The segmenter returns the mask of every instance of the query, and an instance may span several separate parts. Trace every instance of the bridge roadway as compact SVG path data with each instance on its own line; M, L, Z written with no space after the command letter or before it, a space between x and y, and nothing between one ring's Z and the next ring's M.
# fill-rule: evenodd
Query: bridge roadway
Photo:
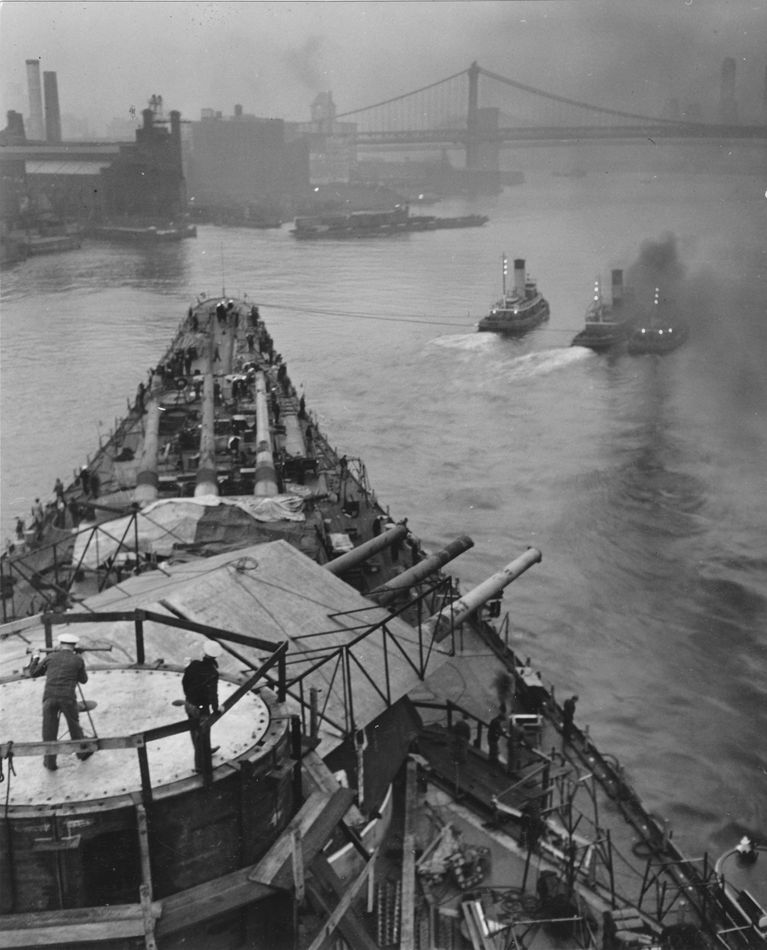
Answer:
M767 125L750 125L687 123L671 124L664 122L658 124L601 126L549 126L511 127L483 130L479 133L471 132L466 128L372 132L357 132L356 143L359 147L389 147L395 145L440 145L451 144L465 146L470 143L492 143L499 145L523 142L537 142L545 144L569 143L580 140L619 140L628 141L665 139L721 141L734 140L767 140Z
M698 123L671 123L662 121L657 123L605 126L521 126L471 131L466 127L419 130L413 129L394 131L357 131L356 146L363 148L384 148L396 146L443 145L451 144L465 147L470 144L486 143L500 146L524 142L554 145L586 140L633 141L648 139L718 141L754 141L767 140L767 125L714 124ZM43 161L109 163L118 155L122 146L131 143L109 142L75 142L52 143L35 142L0 146L0 162Z

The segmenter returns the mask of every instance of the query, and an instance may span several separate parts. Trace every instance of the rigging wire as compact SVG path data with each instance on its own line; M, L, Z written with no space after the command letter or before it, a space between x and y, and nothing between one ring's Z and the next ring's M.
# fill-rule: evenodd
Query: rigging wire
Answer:
M355 319L374 320L385 322L416 323L437 326L449 326L459 328L464 328L475 325L476 321L471 321L470 317L460 323L452 321L441 320L437 318L429 319L424 317L408 316L400 317L354 311L346 311L304 307L284 304L273 304L265 301L259 303L259 307L303 313L337 317L350 317Z
M402 317L356 311L334 310L285 304L274 304L267 301L260 301L259 306L264 308L335 317L385 322L420 324L437 327L442 326L464 329L475 328L478 320L473 320L469 315L463 322L455 322L461 318L453 320L444 320L437 317L431 318L427 317L407 316ZM535 328L537 333L558 333L571 335L583 327L572 328L540 327Z

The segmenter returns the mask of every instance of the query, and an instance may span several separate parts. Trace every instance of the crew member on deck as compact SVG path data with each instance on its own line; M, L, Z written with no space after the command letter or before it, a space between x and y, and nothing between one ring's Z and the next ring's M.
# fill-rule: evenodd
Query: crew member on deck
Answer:
M451 740L451 755L455 770L455 791L456 797L460 792L461 769L467 764L469 747L471 736L471 727L468 720L468 714L463 712L460 719L453 723Z
M507 771L510 775L518 777L522 769L523 761L523 750L527 744L524 730L516 724L513 715L508 719L507 734Z
M488 751L489 759L494 762L498 762L499 756L499 750L501 738L505 735L505 726L507 718L505 703L500 705L498 714L490 721L488 729Z
M47 654L42 660L39 652L34 651L28 673L32 677L46 676L43 703L42 737L44 741L57 741L60 716L64 714L71 739L83 739L84 735L79 723L76 693L77 685L86 683L88 678L83 657L75 651L79 637L69 633L63 633L58 636L59 648ZM56 754L44 756L43 765L51 771L57 769ZM92 751L78 753L78 758L85 760L92 755Z
M203 770L204 760L204 752L202 740L202 719L218 711L218 667L216 659L223 652L220 644L212 640L206 640L203 646L202 657L198 660L193 660L187 667L183 675L182 682L185 698L185 709L190 722L190 733L195 753L195 771L199 772ZM218 751L216 746L210 752Z
M574 721L575 707L579 697L575 695L564 701L563 706L563 738L565 742L569 741L572 735Z

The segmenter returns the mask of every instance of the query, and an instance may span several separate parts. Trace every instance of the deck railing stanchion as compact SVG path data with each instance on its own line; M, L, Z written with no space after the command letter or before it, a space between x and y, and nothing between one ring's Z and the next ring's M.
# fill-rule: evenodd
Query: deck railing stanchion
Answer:
M142 743L137 746L137 753L138 757L142 791L142 801L145 807L151 805L153 798L147 751L145 743Z
M278 658L278 702L282 703L285 702L287 691L287 684L286 680L287 676L286 669L286 655L283 651Z
M383 641L384 667L385 681L385 686L387 706L391 704L391 692L390 675L388 649L388 632L386 627L384 624L381 629Z
M351 675L350 650L345 648L342 655L344 682L345 702L348 712L348 734L353 735L355 731L355 724Z
M3 623L7 623L6 591L5 579L6 575L4 566L6 559L6 558L0 558L0 599L2 599L2 605ZM12 593L13 581L9 569L8 579L8 590L9 595L12 599ZM9 567L10 569L10 559L9 562Z
M291 715L291 754L295 762L295 766L293 774L293 810L294 814L298 812L303 802L302 785L302 769L301 762L303 755L301 722L300 717L296 715Z
M140 574L139 542L138 525L138 509L137 507L132 516L134 532L135 562L135 568L134 572L136 575Z
M200 723L200 727L198 735L198 742L201 753L203 782L207 786L212 784L213 778L211 741L211 724L210 719L203 718Z
M145 663L145 654L144 631L143 625L144 617L144 611L137 609L134 613L134 622L136 646L136 662L141 665Z
M53 645L52 632L52 621L50 616L46 615L43 618L45 641L46 648L51 649Z
M318 687L310 686L310 709L309 732L310 737L313 741L317 738L319 729L318 706ZM302 708L303 713L303 679L301 682Z

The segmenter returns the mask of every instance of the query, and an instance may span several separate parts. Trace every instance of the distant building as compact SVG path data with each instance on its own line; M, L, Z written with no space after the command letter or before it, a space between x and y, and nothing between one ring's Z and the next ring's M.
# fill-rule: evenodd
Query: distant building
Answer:
M336 109L332 96L332 92L318 93L310 108L311 120L306 123L291 123L291 134L306 138L309 145L310 179L312 186L322 185L335 182L348 183L355 177L357 165L356 140L357 127L355 123L336 121Z
M142 111L143 125L135 131L135 143L121 145L117 157L101 172L104 216L109 219L125 217L139 218L145 221L167 222L178 218L187 211L187 193L182 161L181 130L181 114L175 110L170 113L169 129L161 116L161 99L158 107L157 97L152 97L152 106Z
M183 140L184 163L191 205L212 213L241 212L245 209L288 209L305 198L309 190L309 154L306 140L288 136L286 123L282 119L257 117L247 113L237 104L231 117L210 109L203 110L199 122L191 122Z
M111 118L106 126L105 137L107 141L122 142L134 141L136 130L140 125L140 121L134 116L128 118L118 117Z
M87 117L76 116L70 113L62 114L62 138L66 141L73 141L88 142L96 140L96 136ZM126 139L133 139L133 131L131 133Z
M20 159L2 162L0 180L0 221L4 232L8 224L16 220L24 209L26 201L26 173L24 159ZM0 146L25 145L26 139L23 116L19 113L12 110L7 113L7 124L5 129L0 131Z

